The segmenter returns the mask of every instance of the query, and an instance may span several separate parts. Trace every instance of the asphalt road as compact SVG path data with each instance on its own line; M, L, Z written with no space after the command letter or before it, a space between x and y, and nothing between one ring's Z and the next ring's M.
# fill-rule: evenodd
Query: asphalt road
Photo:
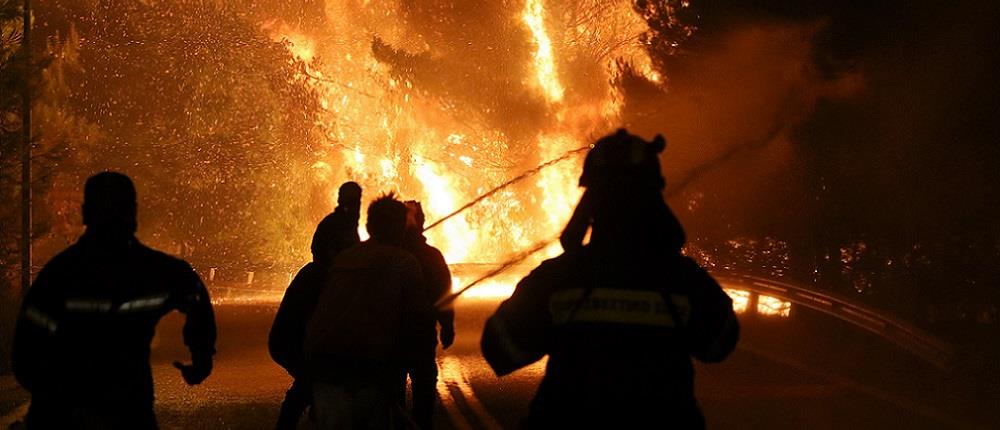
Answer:
M977 428L963 411L965 405L952 377L867 333L825 316L794 307L789 318L742 316L743 336L739 349L723 364L697 366L697 392L710 428L879 428ZM157 412L162 429L271 429L290 378L270 360L266 348L266 336L276 308L276 303L221 304L216 309L220 335L214 373L203 385L187 387L171 362L188 358L180 337L182 317L174 313L161 323L154 345L152 359L156 384ZM544 370L544 360L501 379L494 376L479 353L478 344L483 322L499 301L484 299L460 299L457 304L457 344L440 353L438 393L442 401L436 416L437 428L478 429L515 428L525 412ZM23 405L3 412L6 421L23 410ZM663 427L668 427L670 417L664 417Z

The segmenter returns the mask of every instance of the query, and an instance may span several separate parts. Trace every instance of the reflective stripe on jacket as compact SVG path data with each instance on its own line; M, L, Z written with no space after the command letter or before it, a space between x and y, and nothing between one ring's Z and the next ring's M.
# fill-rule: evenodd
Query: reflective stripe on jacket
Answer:
M616 420L627 416L648 420L675 411L698 428L701 416L694 398L692 357L705 361L720 361L735 348L739 330L730 299L713 279L693 261L677 255L645 260L635 260L600 258L588 247L545 262L520 282L512 296L502 304L486 324L481 344L484 356L498 375L506 374L549 355L546 373L533 403L529 421L541 424L552 418L565 425L569 419L581 419L580 424L594 425L603 419Z
M110 242L85 234L79 241L55 257L45 265L25 297L16 327L12 351L13 370L19 383L37 397L45 399L58 398L83 404L102 404L108 401L125 399L152 405L153 389L149 360L150 346L159 318L175 309L188 315L183 330L184 342L195 356L210 356L215 353L216 326L208 293L198 276L187 263L146 247L133 238Z

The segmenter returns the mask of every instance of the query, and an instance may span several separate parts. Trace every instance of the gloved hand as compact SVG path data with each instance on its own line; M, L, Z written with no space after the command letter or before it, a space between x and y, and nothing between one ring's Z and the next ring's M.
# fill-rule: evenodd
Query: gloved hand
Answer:
M179 369L185 381L188 385L197 385L204 381L212 372L213 362L211 356L194 356L192 364L188 365L175 361L173 364L175 368Z
M442 327L440 334L440 339L443 349L447 349L454 343L455 335L454 327Z

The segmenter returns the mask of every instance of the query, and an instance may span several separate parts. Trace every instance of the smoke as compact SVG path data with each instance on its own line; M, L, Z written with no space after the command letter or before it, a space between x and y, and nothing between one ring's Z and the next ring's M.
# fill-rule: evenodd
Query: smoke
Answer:
M950 235L998 237L995 202L1000 187L996 167L1000 161L996 123L998 84L991 71L996 69L998 56L993 49L1000 12L978 2L814 2L804 5L782 2L707 1L696 3L701 19L698 32L681 54L665 60L670 91L662 94L639 82L628 87L626 122L646 136L663 132L670 142L663 160L670 200L695 236L776 235L805 241L844 241L861 236L874 237L895 246Z
M670 141L663 157L664 173L668 180L667 195L695 237L707 235L720 238L742 233L775 233L775 227L787 225L802 214L785 210L807 193L802 184L802 157L795 145L795 133L815 112L820 101L849 98L863 89L863 78L855 73L845 73L832 78L824 77L813 62L814 38L825 27L822 22L801 23L744 23L706 37L668 71L669 91L664 93L640 82L627 83L627 126L643 135L663 133Z
M862 19L853 14L843 15L821 46L830 68L854 68L865 75L866 91L840 103L828 103L805 123L798 138L810 169L827 183L825 208L830 212L823 220L840 219L854 232L874 233L892 242L941 239L950 236L996 242L1000 236L995 222L1000 181L996 171L1000 158L1000 125L995 121L1000 88L994 75L1000 57L988 41L998 41L995 30L1000 21L1000 10L978 2L942 3L922 1L894 3L891 10ZM869 28L857 23L874 19L881 19L881 25ZM859 29L864 41L857 41L849 29Z

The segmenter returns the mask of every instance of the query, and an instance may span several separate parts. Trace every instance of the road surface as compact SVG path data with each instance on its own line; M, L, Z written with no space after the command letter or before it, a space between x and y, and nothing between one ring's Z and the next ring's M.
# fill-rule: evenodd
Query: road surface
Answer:
M957 406L941 400L952 398L946 374L874 336L825 315L794 307L788 317L742 315L743 339L738 350L723 364L697 366L696 389L710 428L838 428L976 428ZM158 417L163 429L271 429L290 379L268 356L265 339L276 308L276 302L225 303L216 307L220 335L214 374L201 386L187 387L171 362L188 358L180 338L181 315L169 315L162 323L155 339L152 358L156 388ZM435 419L439 429L482 429L515 428L526 410L544 370L544 360L501 379L494 376L478 352L478 342L484 320L500 301L496 299L461 299L456 303L458 339L454 346L440 354L438 391L442 401ZM25 410L23 404L2 412L7 423Z

